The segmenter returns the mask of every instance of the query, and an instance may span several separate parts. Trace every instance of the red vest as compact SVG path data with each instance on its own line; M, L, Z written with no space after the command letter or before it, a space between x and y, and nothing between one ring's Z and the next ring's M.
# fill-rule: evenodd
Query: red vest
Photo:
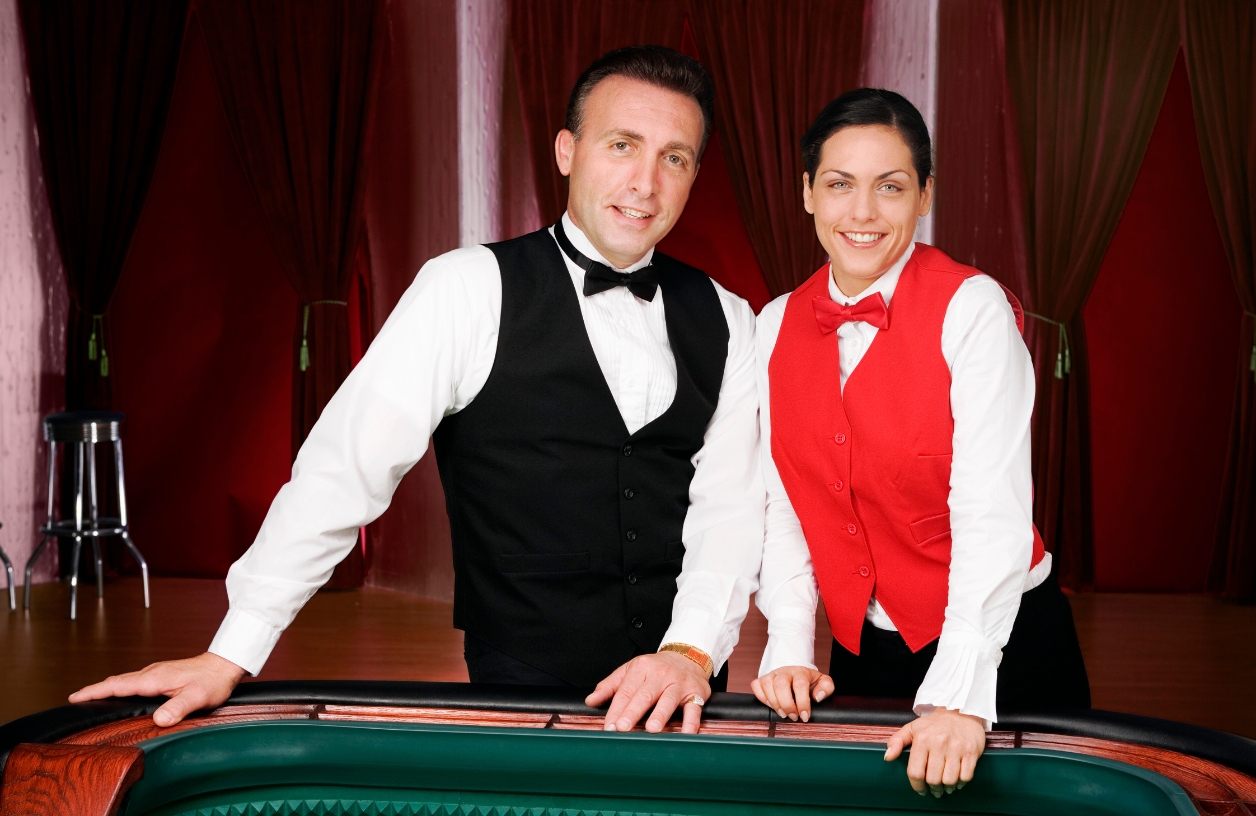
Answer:
M948 500L954 424L950 409L950 372L941 350L942 325L949 303L963 281L980 271L957 263L936 248L918 243L899 280L889 306L889 329L880 331L841 391L837 335L820 332L811 300L828 297L829 266L823 267L789 297L769 368L772 455L806 537L832 631L843 647L858 654L862 627L872 590L914 652L940 636L947 604L951 541ZM1043 559L1042 543L1035 529L1031 567ZM1018 301L1008 293L1020 327L1023 319Z

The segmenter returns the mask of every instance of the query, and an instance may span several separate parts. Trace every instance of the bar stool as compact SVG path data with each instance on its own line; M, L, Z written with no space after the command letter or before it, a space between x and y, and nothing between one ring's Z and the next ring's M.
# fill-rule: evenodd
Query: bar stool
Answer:
M104 581L100 542L103 537L120 536L141 568L143 583L145 608L149 608L148 565L129 535L120 428L125 414L99 411L79 411L48 415L43 421L44 438L49 443L47 523L39 528L44 537L25 566L24 609L30 608L32 569L47 543L54 538L74 538L72 557L70 619L76 619L79 563L83 539L90 539L94 558L98 597L104 596ZM95 444L112 441L115 456L119 517L99 517L95 463ZM58 443L75 444L75 506L73 519L55 519L56 452ZM84 498L89 500L88 517L84 518ZM89 492L84 493L85 470Z
M0 560L4 564L7 575L7 583L10 611L16 610L15 596L14 574L11 562L1 547L0 549ZM1 529L4 523L0 523Z

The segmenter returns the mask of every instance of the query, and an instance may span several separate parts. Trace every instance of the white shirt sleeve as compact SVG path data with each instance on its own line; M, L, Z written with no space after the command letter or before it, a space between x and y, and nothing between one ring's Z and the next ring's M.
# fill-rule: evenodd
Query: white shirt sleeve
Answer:
M760 424L761 466L766 492L766 513L763 563L756 603L768 620L768 640L759 671L760 676L783 666L803 666L815 668L814 659L815 626L818 592L809 551L801 526L786 492L772 457L768 367L783 318L788 295L773 300L759 315L756 328L756 378L760 403Z
M716 409L705 432L703 446L693 458L695 471L689 490L690 504L682 531L685 553L670 625L661 643L685 643L710 654L717 673L734 649L749 603L749 597L757 590L764 529L762 479L758 464L758 400L755 379L754 314L746 302L716 285L730 333L727 358Z
M357 539L358 528L378 518L387 507L400 480L427 450L430 436L443 417L464 408L483 387L495 356L501 308L501 281L496 259L486 247L473 247L444 254L425 265L363 357L327 405L298 454L290 481L279 491L251 548L229 569L226 584L231 607L208 650L257 675L280 636L309 598L326 582Z
M1033 365L1003 290L993 279L983 275L965 280L948 306L942 333L943 355L951 369L951 408L954 421L953 458L949 501L952 535L948 604L936 655L914 701L917 714L943 707L983 718L988 729L996 718L997 669L1027 585L1033 543L1030 428L1035 392Z

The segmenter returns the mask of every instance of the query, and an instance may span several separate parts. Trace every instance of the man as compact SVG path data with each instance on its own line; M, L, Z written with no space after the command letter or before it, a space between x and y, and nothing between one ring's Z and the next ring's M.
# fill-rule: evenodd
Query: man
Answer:
M356 541L357 528L382 514L402 476L420 459L433 436L450 515L455 567L455 625L465 631L465 655L471 681L592 687L590 706L611 701L606 729L628 730L653 707L646 730L658 731L682 704L685 731L696 731L703 701L728 679L716 673L731 652L757 580L763 525L763 495L757 459L757 416L752 311L700 272L653 251L682 212L712 126L711 79L697 62L665 48L638 47L611 52L593 64L577 82L554 150L560 171L571 179L567 212L555 226L500 244L455 250L426 264L366 354L314 426L251 549L231 568L226 582L232 606L207 653L187 660L164 662L81 689L70 701L136 694L172 696L153 716L164 727L196 710L220 705L245 674L257 674L281 633Z

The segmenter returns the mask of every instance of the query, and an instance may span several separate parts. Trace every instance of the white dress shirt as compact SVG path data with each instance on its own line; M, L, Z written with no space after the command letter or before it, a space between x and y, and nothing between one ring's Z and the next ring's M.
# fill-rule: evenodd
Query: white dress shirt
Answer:
M1035 390L1033 365L1004 291L991 277L980 275L964 280L947 307L942 328L941 351L951 373L950 403L954 421L953 456L949 500L952 535L948 604L936 655L914 701L917 715L941 706L981 717L988 727L995 719L997 669L1019 607L1021 594L1045 581L1050 571L1050 554L1030 572L1033 535L1030 430ZM810 555L802 529L772 458L768 369L789 296L779 297L758 315L757 336L762 458L768 501L761 587L755 600L769 621L769 639L759 674L787 665L814 666L814 627L817 591ZM862 321L845 322L836 332L842 388L879 332L878 328ZM847 298L829 277L830 296L841 305L849 305L879 292L889 305L903 269L914 250L914 243L892 268L859 295ZM898 629L873 594L866 619L881 629Z
M484 386L495 361L502 302L501 272L492 250L478 246L451 251L426 263L360 361L326 407L298 454L290 481L277 493L254 544L229 570L226 582L231 607L208 650L257 675L283 630L353 546L360 528L384 512L401 478L426 452L431 434L443 418L467 407ZM731 337L718 403L694 460L689 509L682 531L685 551L671 623L663 642L684 642L709 653L718 669L732 652L757 581L762 549L764 498L759 460L753 312L746 302L715 284ZM676 392L676 364L668 341L662 292L647 303L620 286L589 297L582 296L584 272L564 256L596 358L629 431L634 432L666 411ZM565 214L563 224L574 247L592 259L607 263ZM652 251L626 271L649 264Z

